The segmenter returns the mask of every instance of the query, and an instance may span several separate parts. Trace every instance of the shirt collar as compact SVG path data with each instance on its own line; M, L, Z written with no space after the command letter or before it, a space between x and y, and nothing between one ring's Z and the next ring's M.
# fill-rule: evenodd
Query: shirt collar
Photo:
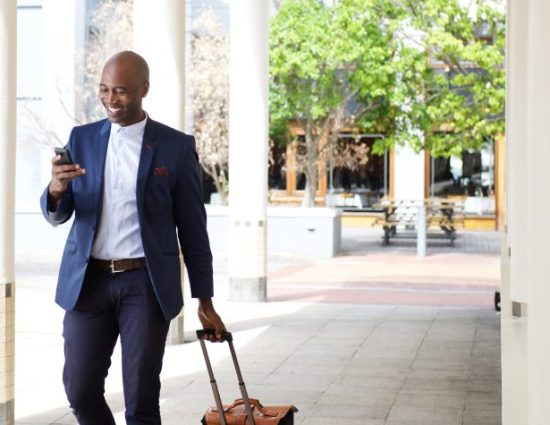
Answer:
M124 129L125 136L129 137L133 137L143 133L148 117L148 115L144 110L145 114L145 118L137 123L127 126L123 127L116 123L111 123L111 134L116 134L119 130Z

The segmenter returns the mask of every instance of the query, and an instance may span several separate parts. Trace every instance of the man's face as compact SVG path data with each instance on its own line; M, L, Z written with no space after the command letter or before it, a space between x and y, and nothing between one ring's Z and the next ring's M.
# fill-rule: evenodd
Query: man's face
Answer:
M123 126L127 126L141 121L144 117L142 106L142 99L147 93L149 84L138 76L136 70L130 64L118 62L114 62L106 65L102 73L99 89L99 98L107 112L108 118L111 122Z

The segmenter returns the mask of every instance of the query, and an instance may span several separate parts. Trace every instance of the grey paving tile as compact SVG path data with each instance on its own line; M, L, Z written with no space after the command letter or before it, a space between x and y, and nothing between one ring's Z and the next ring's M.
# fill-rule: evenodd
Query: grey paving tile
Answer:
M501 408L500 404L475 404L467 403L465 407L464 414L465 418L471 416L481 418L500 418L501 414Z
M326 388L339 377L337 376L331 376L315 374L308 374L296 373L284 374L273 374L267 377L262 384L267 385L272 385L282 389L286 388L299 389L322 388Z
M321 363L314 364L294 362L290 363L286 362L276 369L276 374L290 374L299 375L303 374L308 375L333 376L337 376L342 374L345 368L344 364L333 364L329 367Z
M42 412L41 414L25 417L22 421L16 420L16 425L35 425L54 424L73 425L77 425L76 419L68 407L63 407L61 408L56 408L46 412Z
M431 369L435 370L439 369L443 369L460 370L467 374L472 368L471 359L467 358L449 358L445 356L437 356L429 358L423 357L414 359L411 366L414 369Z
M330 385L341 385L345 388L352 388L358 391L368 390L387 391L395 390L396 391L400 390L403 386L407 376L389 377L356 377L358 376L340 376Z
M463 420L465 424L474 425L472 424L495 425L501 425L502 421L502 413L500 404L481 404L481 403L473 405L471 403L467 403L463 415Z
M418 390L443 391L449 390L454 391L465 391L468 387L468 381L467 377L452 378L443 378L435 379L423 377L419 377L415 378L407 378L403 386L403 390L409 390L413 391Z
M385 358L395 360L412 361L418 356L418 351L416 347L410 348L410 347L398 349L398 348L365 347L363 347L354 354L354 358L359 359L376 359Z
M431 354L440 358L444 357L448 354L455 352L455 354L467 355L468 359L472 354L472 349L473 345L472 341L455 340L443 338L431 338L425 340L420 349L420 354Z
M392 320L389 319L383 322L376 328L376 333L380 332L403 333L424 332L428 331L433 321L431 320L405 320L401 318L395 318Z
M297 352L291 355L283 362L279 365L303 365L305 364L313 366L321 366L328 368L336 367L347 364L350 353L346 353L340 356L337 354L332 352L326 353L317 353L317 355L307 354Z
M490 418L468 417L464 417L463 420L462 425L502 425L502 419L500 418Z
M352 357L346 364L346 373L349 371L353 373L354 368L387 369L391 369L403 374L408 373L409 369L414 362L413 360L400 358L389 358L381 355L380 357Z
M352 376L360 378L368 379L373 378L400 378L407 375L407 369L405 368L401 369L393 367L370 367L367 365L363 367L351 366L346 366L343 370L343 374L346 376Z
M462 408L433 408L409 406L397 406L392 409L387 420L388 422L395 421L418 421L424 424L431 424L435 425L444 424L461 425L462 421Z
M430 320L437 318L440 314L441 308L436 306L399 306L393 311L391 315L388 319L389 321L396 320L421 321Z
M379 419L363 419L341 418L326 418L311 416L313 417L307 417L299 424L304 425L384 425L386 421Z
M414 367L408 374L408 379L411 380L417 379L424 380L429 380L439 382L445 381L460 382L468 380L469 370L465 369L437 368L438 369L430 368L418 368Z
M343 419L372 419L385 420L388 415L389 409L378 406L361 406L346 404L317 404L311 411L303 413L307 416L311 416L314 415L320 418L332 418L340 420Z
M282 389L281 388L275 389L271 386L265 385L255 385L249 387L248 391L251 397L257 398L264 404L268 405L285 404L294 404L301 413L303 409L307 409L313 407L323 395L324 391L315 390L314 388L302 391L290 388Z
M471 357L471 352L468 348L462 349L452 349L441 347L425 347L423 346L418 352L416 359L427 360L431 359L435 360L443 358L456 361L469 360Z
M435 418L415 419L401 420L397 420L391 419L386 421L383 425L462 425L461 421L457 423L457 420L453 418L441 418L437 417Z
M335 404L367 406L372 407L372 406L379 407L389 410L395 401L398 393L395 389L394 391L388 390L383 391L380 389L365 389L358 392L353 390L353 388L349 388L342 385L337 385L333 384L319 399L319 405L326 404Z
M402 408L411 407L423 409L450 408L459 410L464 408L466 394L460 392L448 394L442 394L438 393L430 394L401 392L395 401L394 408Z
M388 319L396 308L395 306L373 305L368 309L355 306L350 306L338 316L338 319L350 321L351 320L356 320L367 325L376 324Z
M466 404L492 404L501 405L501 393L500 389L497 391L482 392L468 391L467 393L466 400Z

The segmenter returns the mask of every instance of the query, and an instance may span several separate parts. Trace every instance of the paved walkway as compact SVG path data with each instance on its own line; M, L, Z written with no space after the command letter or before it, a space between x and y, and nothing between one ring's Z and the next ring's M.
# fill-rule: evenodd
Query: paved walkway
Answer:
M343 256L328 260L315 260L286 256L269 256L269 303L232 303L223 301L226 284L224 256L216 255L216 274L217 306L233 333L243 372L250 394L266 403L293 403L300 409L295 423L305 425L500 425L500 320L492 308L492 298L499 281L498 236L494 233L462 232L454 248L441 245L430 246L426 258L416 258L414 246L403 244L384 248L380 246L379 231L368 229L344 229ZM62 363L61 312L52 302L56 265L19 255L17 282L17 363L16 424L76 424L66 405L60 380ZM163 425L198 424L205 408L212 404L211 391L197 341L167 348L163 378L162 401ZM226 346L210 344L223 397L228 401L239 396ZM113 365L107 385L107 397L120 424L124 424L120 377L119 353L115 352ZM191 300L186 311L186 329L197 328L196 303Z

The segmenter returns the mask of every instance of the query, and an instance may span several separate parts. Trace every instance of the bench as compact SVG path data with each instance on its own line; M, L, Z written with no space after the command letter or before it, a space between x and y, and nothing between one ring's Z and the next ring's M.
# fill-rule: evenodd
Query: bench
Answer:
M417 234L416 230L418 223L418 213L421 206L425 207L425 212L427 236L431 238L443 238L448 239L451 245L454 245L457 228L464 228L464 211L463 204L460 202L436 198L427 199L423 201L401 200L392 200L388 198L384 198L375 207L381 209L382 213L373 221L373 226L379 226L383 228L384 232L382 239L384 245L389 245L392 238L416 238Z

